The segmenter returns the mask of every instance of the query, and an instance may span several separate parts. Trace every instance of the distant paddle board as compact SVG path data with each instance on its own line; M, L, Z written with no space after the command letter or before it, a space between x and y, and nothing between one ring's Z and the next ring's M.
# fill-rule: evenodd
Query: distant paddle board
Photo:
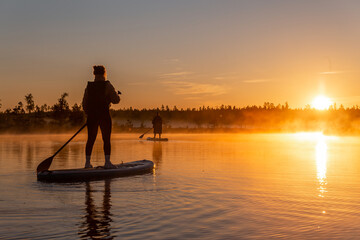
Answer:
M147 140L150 141L168 141L168 138L154 138L148 137Z
M113 169L106 169L101 166L93 168L64 169L60 170L50 170L41 172L37 174L37 178L39 181L56 182L63 182L84 181L104 179L142 174L147 173L152 171L154 167L154 163L149 160L141 160L115 165L119 168Z

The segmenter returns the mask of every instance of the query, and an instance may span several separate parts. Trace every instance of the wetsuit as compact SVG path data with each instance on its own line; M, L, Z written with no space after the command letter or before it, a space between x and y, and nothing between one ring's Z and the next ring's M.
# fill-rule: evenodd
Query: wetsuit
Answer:
M88 82L87 88L86 88L83 100L83 107L85 112L87 116L87 120L88 138L86 145L86 155L90 157L93 147L94 143L96 139L99 125L101 132L104 145L103 146L105 155L110 155L111 151L110 136L111 135L112 123L110 113L109 111L110 103L117 103L120 101L120 97L117 94L114 88L109 81L95 81L93 82Z

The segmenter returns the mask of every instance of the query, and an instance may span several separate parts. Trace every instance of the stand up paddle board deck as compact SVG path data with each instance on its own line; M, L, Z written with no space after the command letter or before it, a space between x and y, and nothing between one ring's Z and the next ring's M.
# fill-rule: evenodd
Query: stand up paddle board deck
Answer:
M149 160L141 160L115 165L119 168L113 169L104 169L103 167L89 168L68 169L60 170L50 170L41 172L37 174L37 178L39 181L56 182L64 182L83 181L96 180L127 176L136 175L147 173L152 171L154 167L154 163Z
M168 138L154 138L148 137L147 140L150 141L168 141Z

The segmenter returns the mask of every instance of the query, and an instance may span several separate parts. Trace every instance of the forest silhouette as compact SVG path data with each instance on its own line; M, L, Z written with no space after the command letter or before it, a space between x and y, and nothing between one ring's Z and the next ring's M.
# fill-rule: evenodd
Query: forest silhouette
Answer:
M316 110L307 105L303 108L290 108L288 103L275 105L274 103L266 102L261 106L254 106L239 107L228 105L222 105L217 107L201 106L197 108L180 108L163 105L158 108L146 109L125 108L111 111L114 132L141 132L145 129L151 128L151 121L158 111L163 120L164 132L263 132L290 132L313 131L321 131L325 134L350 135L360 134L360 110L358 106L344 108L341 104L338 108L335 102L328 110ZM81 126L87 120L80 104L75 103L71 108L67 100L68 93L63 93L53 106L45 104L39 106L35 104L33 95L31 93L24 96L24 103L20 100L17 105L2 111L0 101L0 133L55 133L71 131Z

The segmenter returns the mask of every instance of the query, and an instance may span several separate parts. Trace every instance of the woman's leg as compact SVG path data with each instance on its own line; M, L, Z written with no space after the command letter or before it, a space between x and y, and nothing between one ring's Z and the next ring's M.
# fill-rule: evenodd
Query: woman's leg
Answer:
M87 123L88 137L86 145L86 161L85 168L91 168L90 160L93 147L94 144L97 136L98 128L98 121L97 121L94 119L89 119L88 117Z
M106 115L105 117L101 119L100 126L101 131L102 133L103 145L105 157L105 167L108 168L114 168L117 167L113 165L110 160L111 150L111 143L110 141L111 137L112 123L110 115Z
M111 153L111 143L110 143L112 124L111 117L109 116L107 116L103 118L100 123L100 127L102 135L103 143L104 143L103 147L105 155L110 155Z

